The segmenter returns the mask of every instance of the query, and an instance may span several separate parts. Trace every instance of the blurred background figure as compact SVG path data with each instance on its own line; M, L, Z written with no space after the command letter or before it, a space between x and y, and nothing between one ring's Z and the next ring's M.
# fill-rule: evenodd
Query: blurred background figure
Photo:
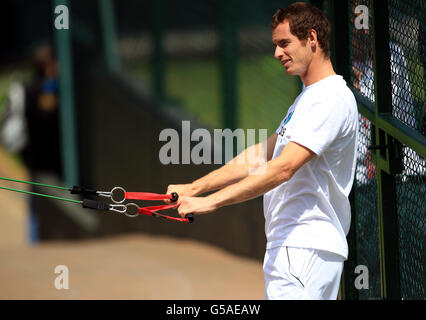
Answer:
M26 89L25 117L27 121L28 135L28 142L22 152L23 159L30 171L39 171L54 174L61 178L61 157L59 119L58 71L58 65L51 45L43 45L35 50L33 61L34 78Z
M35 48L32 58L32 78L28 84L18 81L12 82L8 91L5 109L3 115L1 137L2 143L9 152L21 155L22 160L28 169L32 180L40 173L54 175L60 180L62 176L62 167L60 140L59 109L58 80L58 64L52 46L46 44ZM38 243L38 221L34 206L34 198L30 199L29 239L31 243Z

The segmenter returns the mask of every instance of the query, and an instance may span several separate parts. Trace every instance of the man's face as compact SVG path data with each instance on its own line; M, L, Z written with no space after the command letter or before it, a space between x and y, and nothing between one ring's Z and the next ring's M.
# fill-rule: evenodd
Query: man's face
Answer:
M288 75L294 75L303 76L306 72L312 59L312 51L306 40L301 41L294 35L290 31L289 21L284 20L284 22L278 25L272 32L272 41L276 47L274 57L279 60L285 69Z

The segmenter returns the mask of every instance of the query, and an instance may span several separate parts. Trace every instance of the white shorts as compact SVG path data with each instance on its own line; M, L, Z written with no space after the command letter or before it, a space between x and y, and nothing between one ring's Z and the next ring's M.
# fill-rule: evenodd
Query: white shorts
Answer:
M264 295L265 299L290 300L336 300L338 295L340 281L344 262L344 258L336 254L327 251L304 248L288 247L278 247L266 250L263 267L265 280L265 290Z

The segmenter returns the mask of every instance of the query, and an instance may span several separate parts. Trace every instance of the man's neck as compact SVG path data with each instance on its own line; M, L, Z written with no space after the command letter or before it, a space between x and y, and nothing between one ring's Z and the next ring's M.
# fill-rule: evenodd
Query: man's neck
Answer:
M334 70L330 59L322 56L318 56L313 58L305 74L300 76L302 82L307 86L311 85L327 77L332 75L336 75Z

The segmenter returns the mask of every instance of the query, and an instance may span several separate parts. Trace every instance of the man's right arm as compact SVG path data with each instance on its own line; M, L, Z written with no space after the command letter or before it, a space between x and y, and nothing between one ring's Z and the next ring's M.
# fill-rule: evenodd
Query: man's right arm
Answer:
M249 175L250 171L272 159L274 149L278 134L274 133L265 141L249 147L219 169L213 171L189 184L169 185L167 190L167 194L175 192L182 196L196 196L208 192L218 190L240 181Z

